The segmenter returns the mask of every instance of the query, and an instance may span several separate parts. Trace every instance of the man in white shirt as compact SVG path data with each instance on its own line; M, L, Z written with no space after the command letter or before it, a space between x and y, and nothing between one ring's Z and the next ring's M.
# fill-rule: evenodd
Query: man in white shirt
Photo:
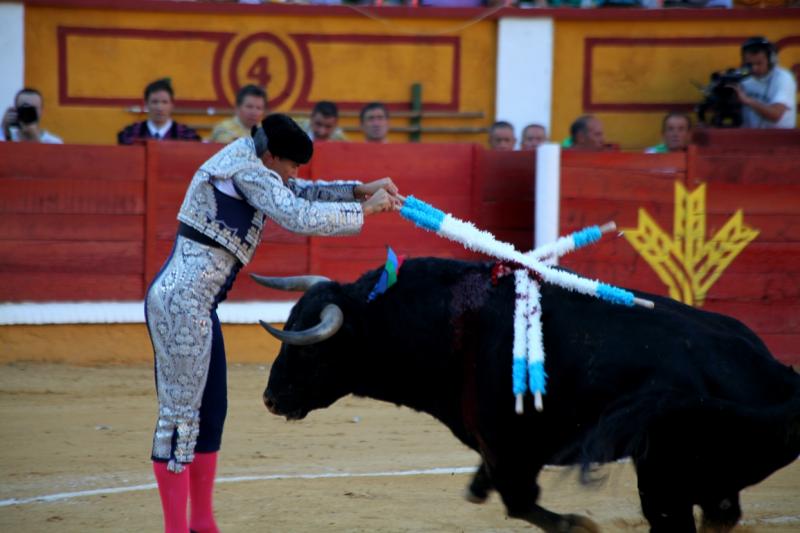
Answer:
M43 98L38 90L26 87L17 92L14 101L14 107L9 107L4 114L0 131L0 141L27 142L35 142L57 144L63 144L62 139L41 127L40 123L42 115Z
M797 85L792 73L777 65L777 54L774 44L762 37L754 37L747 40L741 47L743 64L751 70L751 76L742 81L740 85L734 86L743 105L743 127L754 128L794 128L796 123L796 113Z

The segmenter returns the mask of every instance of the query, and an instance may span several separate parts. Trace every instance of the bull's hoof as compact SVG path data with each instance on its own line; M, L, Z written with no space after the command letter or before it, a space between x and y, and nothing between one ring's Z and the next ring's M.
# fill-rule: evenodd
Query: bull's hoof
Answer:
M600 533L601 530L597 524L588 518L580 515L570 514L562 515L562 516L553 532L554 533Z
M487 491L477 490L470 486L465 489L464 493L464 497L468 502L476 504L482 504L486 502L489 495Z
M699 533L727 533L732 532L736 524L717 524L711 523L704 521L699 529Z

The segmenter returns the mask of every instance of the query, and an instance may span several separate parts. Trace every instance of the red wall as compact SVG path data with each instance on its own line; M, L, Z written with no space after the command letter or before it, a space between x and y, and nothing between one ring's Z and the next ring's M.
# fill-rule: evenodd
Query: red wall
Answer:
M143 289L143 276L145 200L145 153L143 148L40 145L0 142L0 270L3 282L0 287L0 299L8 301L38 300L141 299Z
M176 227L175 216L192 173L220 146L207 144L152 142L145 146L120 147L0 143L0 301L141 300L146 286L170 251ZM560 222L562 234L614 219L621 228L636 227L638 210L643 207L667 233L672 234L675 180L693 189L701 182L707 183L707 233L712 234L738 209L743 209L746 224L761 231L758 237L735 259L707 295L704 308L734 315L756 330L781 359L800 364L800 287L795 278L800 266L800 149L767 143L752 154L734 142L726 147L709 143L692 147L688 154L563 153ZM391 175L404 194L412 194L473 223L522 249L532 248L533 220L534 153L496 153L466 144L395 144L373 146L357 143L318 144L312 163L301 170L305 178L369 180ZM384 215L371 217L358 237L322 238L297 236L269 223L262 246L245 272L279 275L320 273L346 282L383 263L387 243L404 256L475 257L457 245L418 229L398 216ZM665 295L668 289L624 238L606 237L601 243L566 257L562 264L596 279ZM288 295L259 288L242 274L230 299L284 299Z

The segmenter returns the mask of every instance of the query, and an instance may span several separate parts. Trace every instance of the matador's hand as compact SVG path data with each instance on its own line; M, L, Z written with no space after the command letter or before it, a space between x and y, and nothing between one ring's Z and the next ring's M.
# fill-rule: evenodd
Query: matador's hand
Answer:
M399 190L390 177L385 177L368 183L357 185L354 189L354 196L358 199L367 199L378 191L380 190L384 190L391 195L394 196L398 195Z
M365 216L377 213L389 211L397 211L402 207L402 203L397 197L390 194L384 189L380 189L369 197L362 205Z

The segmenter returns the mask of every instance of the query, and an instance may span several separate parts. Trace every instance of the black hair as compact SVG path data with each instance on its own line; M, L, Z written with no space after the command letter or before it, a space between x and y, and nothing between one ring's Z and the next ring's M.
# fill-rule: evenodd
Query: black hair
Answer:
M539 128L546 132L546 128L542 125L537 123L532 123L525 126L522 131L523 136L528 129L535 128Z
M18 97L23 94L34 94L39 96L43 104L43 98L41 94L37 89L30 87L24 87L18 91L15 95L14 100L14 106L16 106Z
M574 142L578 133L586 133L588 130L588 122L595 117L592 115L582 115L573 122L570 127L570 137L572 140Z
M236 107L241 106L247 96L253 96L262 98L266 107L267 102L267 95L266 91L262 88L256 85L252 84L248 84L239 89L236 95Z
M325 117L338 117L338 107L334 102L328 101L323 100L316 103L312 109L311 116L316 114L320 114ZM387 115L388 118L388 112Z
M494 122L490 127L489 131L490 135L496 131L497 129L504 128L514 129L512 124L510 122L502 120L501 120Z
M361 110L359 115L360 119L360 122L364 123L364 118L366 113L374 109L382 109L387 119L389 118L389 113L388 109L384 103L375 101L377 102L371 102L365 105Z
M313 143L306 132L291 118L284 114L276 113L266 117L262 122L262 127L267 138L267 148L273 156L288 159L299 164L305 164L310 160L313 154Z
M153 93L161 91L166 91L170 95L170 99L174 99L174 92L172 87L170 78L163 78L154 81L147 85L144 91L144 100L147 101L150 95Z
M764 52L771 63L777 50L776 49L775 45L763 36L755 36L747 39L741 46L741 54L750 53L750 54Z

